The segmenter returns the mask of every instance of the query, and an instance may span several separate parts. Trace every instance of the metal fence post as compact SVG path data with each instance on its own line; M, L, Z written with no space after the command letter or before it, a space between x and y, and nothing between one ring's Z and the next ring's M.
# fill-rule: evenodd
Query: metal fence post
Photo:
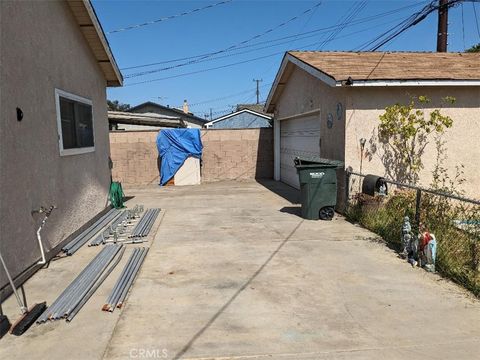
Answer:
M346 173L345 182L346 182L345 193L346 198L345 199L345 204L347 208L349 204L349 192L350 194L349 187L351 174L347 169Z
M420 221L421 203L421 191L422 190L418 189L416 191L416 196L415 215L415 224L418 231L420 231Z

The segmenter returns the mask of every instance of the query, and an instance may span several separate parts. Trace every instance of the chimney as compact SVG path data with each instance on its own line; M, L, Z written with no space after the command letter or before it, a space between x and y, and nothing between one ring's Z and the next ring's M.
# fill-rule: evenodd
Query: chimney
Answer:
M183 107L183 111L186 115L187 114L189 113L189 108L187 100L184 100Z

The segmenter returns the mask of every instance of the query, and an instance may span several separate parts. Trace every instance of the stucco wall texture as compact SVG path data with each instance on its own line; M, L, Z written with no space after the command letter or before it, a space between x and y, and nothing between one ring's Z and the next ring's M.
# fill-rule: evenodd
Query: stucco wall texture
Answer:
M467 196L480 199L480 178L479 174L480 140L480 87L390 87L388 88L346 88L347 98L345 163L356 171L360 169L361 150L359 140L363 138L367 139L362 168L362 172L389 176L389 170L382 160L385 153L381 145L378 141L377 132L379 117L384 111L385 107L389 106L396 102L408 103L410 96L417 96L424 95L431 99L426 109L427 116L432 109L442 108L442 113L449 116L453 119L453 126L445 131L441 138L445 141L446 157L444 165L448 170L450 177L454 178L456 165L464 165L464 177L466 181L460 189L464 190ZM422 160L425 167L420 173L420 184L428 187L432 180L432 172L437 160L437 153L434 136L430 134ZM446 96L452 96L456 98L456 102L452 105L446 105L441 99Z
M42 233L45 249L50 250L102 210L106 206L110 176L108 162L109 150L106 99L106 81L72 15L67 3L59 1L39 2L2 2L0 4L1 41L0 62L1 85L0 102L1 119L0 126L1 147L0 156L0 185L1 195L0 248L13 277L40 259L40 252L36 237L36 230L42 218L37 215L32 216L31 211L40 207L55 204L58 208L50 217ZM55 104L55 88L90 99L93 103L95 151L91 153L60 157ZM16 121L16 107L21 108L24 114L23 121ZM2 269L0 273L0 288L8 282Z
M343 160L346 167L350 167L355 171L360 171L360 138L367 139L363 161L362 172L388 176L388 170L382 162L383 150L376 137L379 119L385 108L398 102L407 103L411 96L425 95L431 99L427 109L427 113L433 109L442 108L442 113L451 116L453 120L453 128L447 129L442 138L445 142L447 159L444 164L452 178L455 174L455 166L463 164L465 183L462 188L468 197L480 198L480 182L479 169L480 143L478 139L480 135L480 87L352 87L332 88L301 69L295 68L288 81L282 94L277 102L275 119L302 113L319 108L321 113L317 117L320 124L321 146L318 153L322 157ZM432 171L436 162L437 154L434 137L430 136L422 158L425 166L420 175L420 185L428 186L432 180ZM344 182L343 172L339 172L339 202L343 202ZM440 98L451 95L457 99L453 105L443 103ZM332 129L327 128L327 113L335 115ZM338 103L342 104L343 112L340 120L336 115Z
M319 139L314 140L318 145L316 150L318 155L322 157L338 160L345 161L345 139L344 135L345 131L345 94L341 89L333 88L319 81L313 76L301 69L295 67L281 95L278 100L275 115L275 119L279 119L298 114L300 114L319 109L319 114L287 121L305 121L314 119L318 122L320 131ZM342 171L337 171L338 197L337 202L341 204L345 190L345 177ZM333 127L327 128L327 120L328 114L332 114L333 118ZM337 104L342 104L337 118ZM274 124L280 123L280 129L284 121L278 121ZM314 128L310 120L309 129ZM279 144L280 152L283 144Z
M206 182L237 179L273 178L273 140L272 129L207 130L202 128L201 135L203 146L201 177L202 182ZM159 183L159 177L157 163L158 152L156 146L156 139L158 131L119 131L110 133L110 145L113 164L112 174L115 181L120 181L125 188Z

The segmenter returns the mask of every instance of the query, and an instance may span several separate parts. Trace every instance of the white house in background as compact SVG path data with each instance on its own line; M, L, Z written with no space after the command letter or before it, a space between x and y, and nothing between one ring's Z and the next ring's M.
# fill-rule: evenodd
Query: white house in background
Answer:
M211 121L206 123L205 126L208 129L236 129L259 128L268 128L272 127L272 117L263 113L262 113L248 109L243 109L224 116L223 116Z

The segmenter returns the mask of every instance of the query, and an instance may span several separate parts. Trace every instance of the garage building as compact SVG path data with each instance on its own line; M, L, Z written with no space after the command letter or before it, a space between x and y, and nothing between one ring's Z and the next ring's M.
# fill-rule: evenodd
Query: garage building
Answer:
M346 167L359 172L361 155L360 140L365 139L373 151L363 153L363 173L371 173L389 177L390 172L380 145L376 143L376 130L379 123L379 117L387 107L397 103L408 103L410 97L424 95L431 99L427 111L441 107L443 113L452 117L454 124L444 135L447 151L446 167L452 169L458 164L465 164L466 195L479 198L480 194L480 162L474 161L480 154L480 60L480 54L468 53L358 52L327 52L294 51L286 53L271 89L265 107L266 111L274 114L275 165L274 178L297 188L299 184L293 162L294 156L313 155L344 161ZM433 140L427 145L423 159L425 166L420 175L420 184L429 185L437 152ZM344 174L339 172L339 204L342 205L345 189ZM456 97L456 102L446 108L441 99L447 96Z

